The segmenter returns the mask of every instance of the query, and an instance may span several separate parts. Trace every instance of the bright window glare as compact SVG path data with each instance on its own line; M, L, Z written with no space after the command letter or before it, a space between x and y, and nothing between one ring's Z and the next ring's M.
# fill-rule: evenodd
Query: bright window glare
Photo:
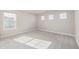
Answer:
M45 16L41 16L41 20L45 20Z
M49 20L54 20L54 15L49 15Z
M61 13L60 15L59 13L59 18L62 19L67 19L67 13Z

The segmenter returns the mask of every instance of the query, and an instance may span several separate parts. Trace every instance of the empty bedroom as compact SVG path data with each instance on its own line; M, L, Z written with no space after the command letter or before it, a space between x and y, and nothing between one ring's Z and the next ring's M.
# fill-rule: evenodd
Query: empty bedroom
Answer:
M79 47L78 48L79 44L78 41L76 37L76 28L75 21L76 13L78 13L74 10L0 10L0 49L78 49Z

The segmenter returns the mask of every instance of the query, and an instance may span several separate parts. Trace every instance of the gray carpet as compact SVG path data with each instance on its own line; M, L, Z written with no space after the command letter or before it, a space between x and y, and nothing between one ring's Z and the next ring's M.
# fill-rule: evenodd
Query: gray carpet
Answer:
M34 31L32 32L21 34L14 36L9 37L0 39L0 49L36 49L33 47L31 47L25 44L20 43L15 41L14 39L15 39L22 36L30 37L31 38L45 40L50 41L53 43L47 48L50 49L78 49L78 47L74 37L73 37L62 35L52 33L41 31Z

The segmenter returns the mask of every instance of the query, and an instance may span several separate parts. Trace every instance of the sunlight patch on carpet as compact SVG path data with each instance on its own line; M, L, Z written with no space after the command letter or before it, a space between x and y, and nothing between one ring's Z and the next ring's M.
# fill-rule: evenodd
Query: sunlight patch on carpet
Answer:
M42 40L38 39L35 39L31 41L25 44L34 48L41 49L46 49L50 46L51 42L49 41Z
M14 39L16 42L22 43L26 43L32 40L32 38L24 36Z

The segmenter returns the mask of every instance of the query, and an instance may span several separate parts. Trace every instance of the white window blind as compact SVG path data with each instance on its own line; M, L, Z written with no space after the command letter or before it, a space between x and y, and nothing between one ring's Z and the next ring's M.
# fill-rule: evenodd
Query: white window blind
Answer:
M4 30L12 30L16 29L16 14L10 13L6 13L5 11L4 15L4 19L3 24Z

